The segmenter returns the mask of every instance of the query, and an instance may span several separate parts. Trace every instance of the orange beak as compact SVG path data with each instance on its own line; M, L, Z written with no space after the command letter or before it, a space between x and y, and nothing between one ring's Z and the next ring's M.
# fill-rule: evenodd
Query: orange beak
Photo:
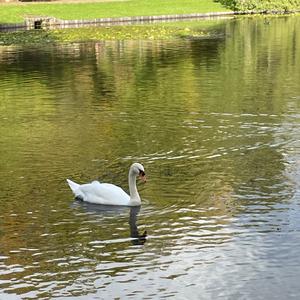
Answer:
M147 179L145 173L144 175L140 174L139 177L140 180L144 183L145 183Z

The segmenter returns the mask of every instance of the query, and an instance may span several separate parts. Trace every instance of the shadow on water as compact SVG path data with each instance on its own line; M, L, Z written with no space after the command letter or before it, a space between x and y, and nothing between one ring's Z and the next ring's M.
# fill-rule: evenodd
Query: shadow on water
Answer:
M137 226L137 217L140 211L141 207L139 206L132 207L122 206L117 206L103 205L95 204L84 202L80 200L75 200L70 207L75 208L81 208L88 213L89 213L103 217L112 216L123 215L129 213L129 217L128 224L129 222L130 235L131 241L133 245L142 245L146 242L147 236L147 231L144 231L141 235Z

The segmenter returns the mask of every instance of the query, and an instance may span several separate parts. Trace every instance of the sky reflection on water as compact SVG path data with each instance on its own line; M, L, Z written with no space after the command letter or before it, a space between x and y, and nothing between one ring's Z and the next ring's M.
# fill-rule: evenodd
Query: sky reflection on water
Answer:
M299 182L300 177L299 138L300 61L299 52L299 17L271 18L268 26L262 18L246 18L220 22L215 29L225 33L223 39L183 41L127 41L64 45L45 48L0 47L0 125L0 165L0 299L136 299L154 299L168 297L179 299L298 299L300 295L299 283ZM144 203L139 211L123 208L111 209L87 205L73 200L65 178L83 182L97 179L127 188L127 170L132 161L142 161L148 176L147 184L138 186Z

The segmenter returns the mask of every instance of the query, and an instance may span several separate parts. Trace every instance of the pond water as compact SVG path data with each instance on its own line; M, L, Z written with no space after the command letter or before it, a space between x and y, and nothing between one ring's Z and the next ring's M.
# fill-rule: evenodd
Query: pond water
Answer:
M217 23L218 38L168 41L128 41L62 45L42 47L0 47L0 167L0 299L201 299L300 299L300 249L300 17L290 17L233 19ZM127 189L127 175L130 164L136 161L143 163L149 182L137 185L143 202L140 209L118 208L89 205L74 200L65 180L69 178L82 183L97 179L103 182L112 182Z

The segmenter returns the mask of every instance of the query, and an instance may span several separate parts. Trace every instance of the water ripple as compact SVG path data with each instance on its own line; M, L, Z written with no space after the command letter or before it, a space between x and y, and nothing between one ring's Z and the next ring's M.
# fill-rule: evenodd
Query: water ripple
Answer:
M213 28L224 32L224 39L162 41L125 41L88 43L43 47L2 47L0 53L1 124L0 229L0 299L142 299L174 298L203 299L299 299L299 294L300 185L299 102L299 51L294 46L300 26L298 17L272 19L268 26L260 19L233 19L225 24L216 22ZM143 203L139 211L128 208L106 208L74 201L64 178L71 178L79 182L95 180L114 183L127 189L127 168L134 160L145 164L148 178L147 185L137 184Z

